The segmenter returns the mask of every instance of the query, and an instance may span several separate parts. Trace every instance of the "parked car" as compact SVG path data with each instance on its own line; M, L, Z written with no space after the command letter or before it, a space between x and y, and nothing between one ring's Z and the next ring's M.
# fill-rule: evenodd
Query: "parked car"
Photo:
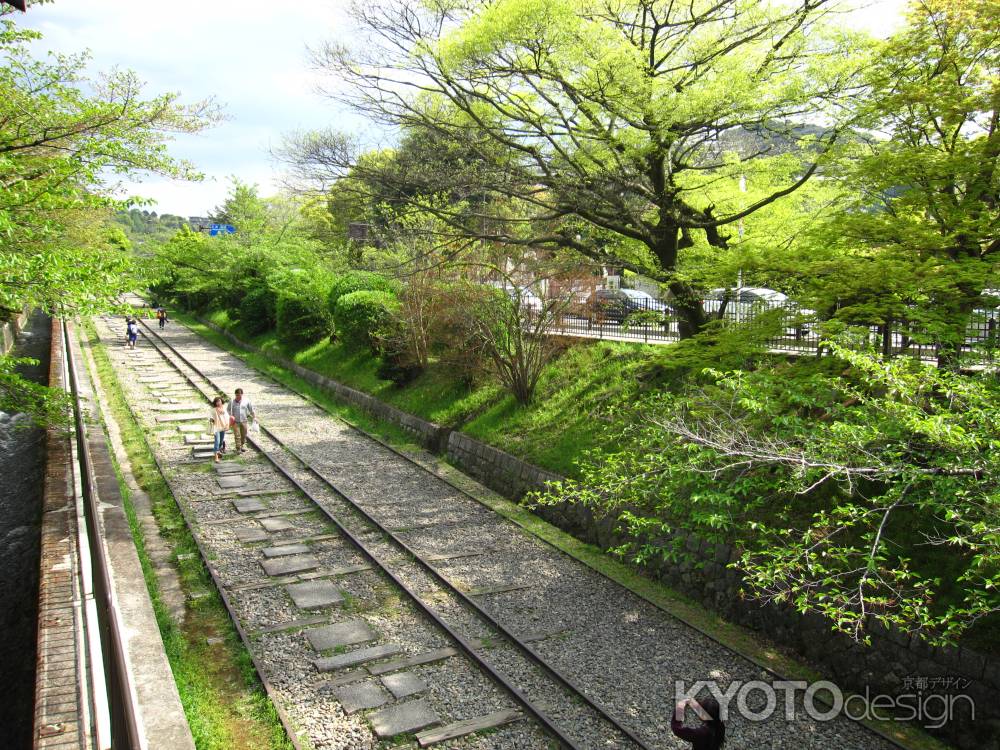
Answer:
M512 301L517 301L520 292L520 305L536 315L542 311L544 304L543 300L526 287L519 290L508 287L504 289Z
M740 322L748 322L761 311L772 309L786 309L790 315L814 316L816 311L806 308L802 308L780 291L761 287L740 287L731 289L717 288L707 293L702 303L704 311L710 315L718 315L728 294L728 301L723 315L725 319ZM785 334L800 337L811 330L809 321L805 321L797 325L786 327Z
M620 324L629 316L636 312L648 311L665 315L672 313L671 308L665 303L644 292L628 289L597 289L589 298L587 303L590 319L597 322L613 321Z

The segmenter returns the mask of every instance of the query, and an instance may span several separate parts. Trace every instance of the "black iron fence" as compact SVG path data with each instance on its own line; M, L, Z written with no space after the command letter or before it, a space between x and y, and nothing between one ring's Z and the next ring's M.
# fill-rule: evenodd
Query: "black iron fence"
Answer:
M650 343L667 343L679 340L679 316L670 303L649 297L611 302L592 297L587 301L562 306L549 329L552 334L596 339ZM710 319L722 320L731 325L766 326L770 331L765 344L768 350L801 354L818 354L823 337L821 331L822 323L814 312L789 301L769 304L707 299L702 301L703 308ZM867 343L888 358L902 355L935 361L941 353L942 346L934 334L907 319L853 326L859 330L867 329ZM963 340L958 347L963 355L974 360L991 362L1000 358L1000 309L973 311Z

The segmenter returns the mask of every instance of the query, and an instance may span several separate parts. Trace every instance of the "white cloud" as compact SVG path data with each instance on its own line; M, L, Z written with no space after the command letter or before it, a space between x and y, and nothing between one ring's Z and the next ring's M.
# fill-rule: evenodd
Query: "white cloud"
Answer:
M170 150L174 155L192 161L210 179L193 185L153 177L134 187L138 194L158 200L157 211L185 215L201 215L223 201L230 174L260 185L264 193L276 189L269 149L280 142L283 132L318 127L347 117L333 103L314 94L319 78L309 67L305 47L346 33L346 1L280 3L257 0L213 0L206 2L183 0L167 4L117 0L59 0L52 4L34 7L17 18L22 25L40 30L44 36L39 48L61 52L92 51L94 72L117 67L133 69L148 85L148 93L179 92L185 102L213 97L223 104L229 120L199 135L177 137Z

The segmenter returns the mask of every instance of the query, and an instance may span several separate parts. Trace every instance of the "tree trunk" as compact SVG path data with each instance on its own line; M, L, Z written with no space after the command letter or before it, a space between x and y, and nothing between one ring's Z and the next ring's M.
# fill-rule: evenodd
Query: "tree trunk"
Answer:
M673 297L672 304L677 312L679 335L681 339L691 338L703 329L707 318L702 307L700 295L687 283L675 280L669 283L668 287ZM677 258L682 241L681 229L662 220L657 230L657 240L650 248L664 271L672 272L676 270Z
M673 296L673 303L678 315L679 335L681 339L691 338L701 331L707 321L707 317L702 306L702 302L699 294L687 284L682 282L673 282L668 286Z

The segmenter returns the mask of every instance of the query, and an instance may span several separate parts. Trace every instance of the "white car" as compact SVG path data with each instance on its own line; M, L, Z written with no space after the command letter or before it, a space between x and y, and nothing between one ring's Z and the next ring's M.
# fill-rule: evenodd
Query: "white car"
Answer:
M725 319L740 322L750 321L759 311L773 309L786 309L791 315L812 316L816 314L814 310L800 307L785 294L773 289L758 287L741 287L728 289L720 288L711 290L702 302L703 309L710 315L717 315L722 308L723 300L728 295L728 303L723 314ZM786 328L786 334L798 336L810 330L809 322L805 322L799 325Z

